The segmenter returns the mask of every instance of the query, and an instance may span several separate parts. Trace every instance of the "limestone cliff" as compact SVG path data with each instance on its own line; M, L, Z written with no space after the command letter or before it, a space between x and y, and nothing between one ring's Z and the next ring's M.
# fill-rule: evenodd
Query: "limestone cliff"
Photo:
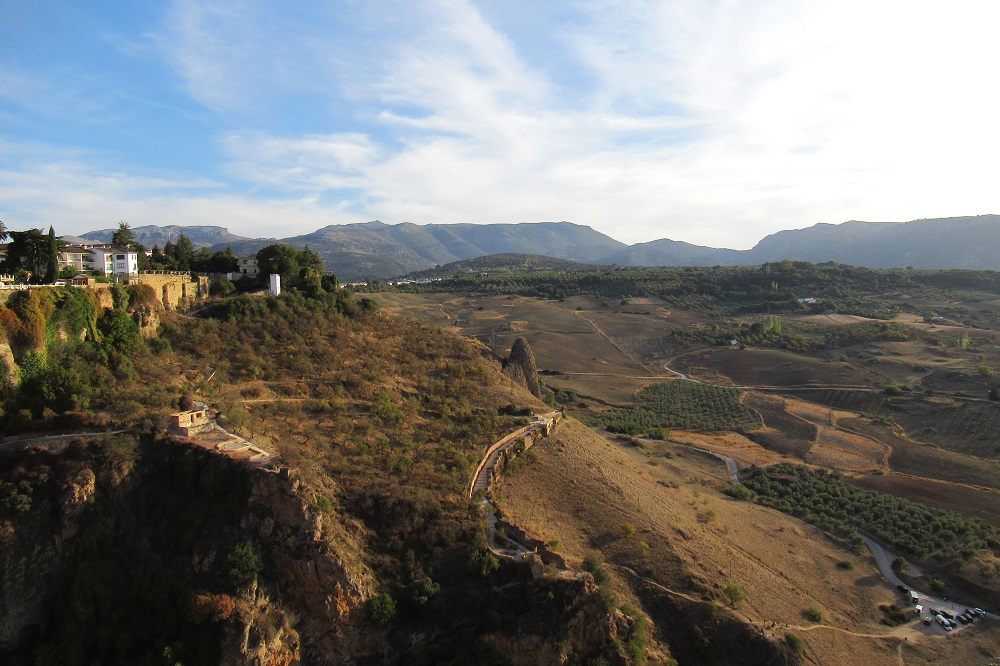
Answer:
M313 493L292 475L255 470L202 450L151 440L141 443L121 437L102 442L77 442L53 451L36 450L3 456L0 467L0 656L55 654L65 663L75 663L82 654L101 661L138 663L148 656L169 654L183 663L261 664L330 663L378 650L379 632L364 632L363 604L374 593L375 582L351 534L335 515L319 513ZM250 543L262 562L257 583L234 588L227 577L235 544Z
M513 343L510 354L503 364L504 371L516 382L524 386L536 397L542 397L541 388L538 377L538 370L534 355L525 337L518 337Z

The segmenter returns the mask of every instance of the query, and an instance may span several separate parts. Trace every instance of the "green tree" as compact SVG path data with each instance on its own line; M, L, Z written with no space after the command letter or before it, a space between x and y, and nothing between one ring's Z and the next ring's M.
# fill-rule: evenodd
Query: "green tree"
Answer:
M321 258L307 246L303 250L299 251L287 244L275 244L262 248L257 254L258 264L262 277L275 273L281 276L282 287L300 287L309 292L317 292L322 289L321 277L323 268Z
M6 271L12 273L22 270L30 272L30 280L35 283L42 281L46 274L50 250L49 238L36 229L10 232L11 241L7 248L7 255L4 265Z
M102 343L108 351L116 351L126 356L133 356L142 348L143 342L138 325L127 312L122 309L115 309L106 311L99 323L99 327L103 335Z
M397 609L395 600L387 593L383 592L374 596L369 603L369 614L373 622L378 626L383 627L387 627L394 621Z
M112 234L112 246L126 250L133 250L136 243L134 235L128 223L124 221L120 221L119 228Z
M164 252L160 249L158 245L154 244L149 261L151 267L158 270L163 270L167 268L168 264L168 260Z
M489 576L499 570L500 563L498 558L490 551L486 549L481 549L473 552L469 561L470 568L484 578Z
M427 576L413 581L407 586L407 596L411 604L415 607L421 607L426 605L432 597L438 594L440 590L440 586Z
M905 572L909 567L908 563L903 557L897 557L892 561L891 566L892 570L898 574Z
M175 261L177 269L183 271L190 270L195 256L195 253L192 241L185 234L181 234L178 239L175 248Z
M263 568L263 563L258 553L249 541L238 543L227 556L224 564L223 573L227 582L231 584L234 589L244 589L257 579Z
M52 283L56 280L58 273L58 267L59 243L55 235L54 228L50 225L48 236L47 269L45 279L45 283Z
M723 595L731 607L737 607L741 602L745 600L745 594L741 587L733 583L729 583L723 589Z

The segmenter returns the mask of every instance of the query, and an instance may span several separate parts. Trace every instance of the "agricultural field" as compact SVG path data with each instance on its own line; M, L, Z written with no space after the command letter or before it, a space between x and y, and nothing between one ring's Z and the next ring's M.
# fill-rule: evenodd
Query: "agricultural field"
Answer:
M897 627L910 643L879 642L880 606L899 602L895 592L871 567L866 550L850 543L859 529L872 534L921 568L926 580L941 577L955 594L990 600L996 593L996 542L1000 516L1000 460L993 452L1000 426L992 417L999 406L984 401L991 379L978 366L986 365L1000 377L1000 356L991 331L958 327L960 307L948 312L948 326L923 322L924 307L897 300L895 322L842 313L775 315L766 311L715 310L707 300L690 309L668 296L566 294L563 300L487 294L377 294L432 320L440 319L505 357L515 336L525 336L533 348L550 400L581 421L543 445L504 487L500 504L530 533L549 542L569 560L597 555L606 558L620 594L655 617L660 597L649 597L650 581L709 600L727 577L738 581L752 599L741 611L761 621L800 625L804 597L836 626L866 634L868 638L832 631L799 632L814 663L834 663L866 653L876 663L946 663L983 645L1000 646L1000 634L982 627L947 646L911 640L922 635L922 627ZM738 502L724 496L731 485L728 469L717 459L694 448L726 456L774 484L776 497L759 503ZM780 334L770 329L775 318L783 319ZM969 349L958 345L968 331Z
M819 426L815 443L806 456L805 460L811 464L839 470L846 470L858 472L871 471L884 471L887 466L887 459L890 452L889 447L873 439L828 426Z
M996 460L1000 459L1000 403L957 401L951 401L947 398L906 401L897 405L890 413L891 418L902 426L910 437L953 451L978 457Z
M635 435L643 434L663 438L665 429L678 428L706 431L742 431L758 429L762 424L760 416L741 402L741 393L735 389L719 387L678 380L651 385L639 392L635 406L623 409L614 409L594 414L593 420L611 432Z
M707 381L718 382L728 382L742 386L753 385L786 387L801 386L813 386L821 387L826 385L870 387L881 383L881 376L865 367L837 360L825 353L804 354L785 350L757 349L735 349L712 347L678 356L670 362L670 367L675 370Z
M888 445L891 449L889 464L893 471L945 481L954 484L1000 490L1000 461L983 459L950 451L915 441L886 424L862 418L840 419L841 425L852 430L869 436ZM996 498L989 498L992 503Z
M894 473L886 474L856 475L844 475L844 481L857 486L893 495L938 508L978 518L1000 529L1000 491L984 492L980 489L947 482L915 477Z
M866 531L900 552L922 558L969 559L981 551L989 549L1000 552L1000 530L978 519L964 517L960 514L941 510L882 493L866 490L846 484L839 474L810 469L804 466L782 463L765 469L755 468L742 483L755 493L759 503L796 516L820 528L856 540L859 531Z
M885 413L885 407L890 398L881 391L859 390L810 389L795 392L795 397L840 411L845 411L872 416L877 416Z

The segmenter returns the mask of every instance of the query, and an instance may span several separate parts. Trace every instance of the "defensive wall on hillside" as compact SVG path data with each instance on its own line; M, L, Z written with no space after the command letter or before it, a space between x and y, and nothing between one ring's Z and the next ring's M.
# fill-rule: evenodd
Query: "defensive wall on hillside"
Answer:
M123 279L121 284L145 284L152 288L165 309L170 310L185 309L209 295L209 282L206 276L193 277L187 272L143 272ZM13 294L28 289L42 289L53 288L55 285L5 285L0 291L0 304L6 304ZM81 286L77 288L88 288L96 291L102 305L110 306L110 298L105 295L113 284L100 282L85 286Z
M204 276L194 278L189 273L175 272L145 272L128 276L123 282L127 284L144 284L153 288L165 309L170 310L184 309L191 306L194 302L208 296L209 287L208 278Z

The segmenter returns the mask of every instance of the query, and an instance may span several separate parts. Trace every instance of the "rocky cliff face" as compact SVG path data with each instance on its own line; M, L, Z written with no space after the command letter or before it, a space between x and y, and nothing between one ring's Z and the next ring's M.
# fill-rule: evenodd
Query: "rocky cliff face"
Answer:
M273 564L271 572L283 607L291 609L299 619L295 626L301 637L304 652L312 663L335 663L352 655L365 653L375 646L375 637L359 629L364 623L362 606L375 592L376 581L371 571L359 556L360 548L341 522L316 510L315 494L294 477L258 471L254 473L250 497L241 526L260 540L265 554Z
M28 451L0 461L0 655L54 653L73 663L78 656L137 662L150 653L169 651L179 662L278 665L297 663L334 663L378 648L379 632L363 631L362 606L374 592L375 582L350 533L335 516L319 513L313 493L293 476L249 469L217 455L159 441L82 442L54 451ZM263 562L258 584L227 590L228 557L237 543L250 543ZM114 636L128 635L124 644Z
M495 650L517 666L530 666L575 663L602 663L596 659L613 655L618 658L617 663L630 663L620 647L630 635L632 622L621 610L611 609L602 601L599 589L591 579L577 582L563 581L556 583L567 596L569 612L559 618L558 626L533 626L526 624L515 633L497 633L487 636L486 640ZM560 590L546 590L546 596L559 596Z
M542 397L541 387L538 378L538 370L534 355L525 337L518 337L513 344L510 354L503 364L504 371L516 382L524 386L537 397Z

